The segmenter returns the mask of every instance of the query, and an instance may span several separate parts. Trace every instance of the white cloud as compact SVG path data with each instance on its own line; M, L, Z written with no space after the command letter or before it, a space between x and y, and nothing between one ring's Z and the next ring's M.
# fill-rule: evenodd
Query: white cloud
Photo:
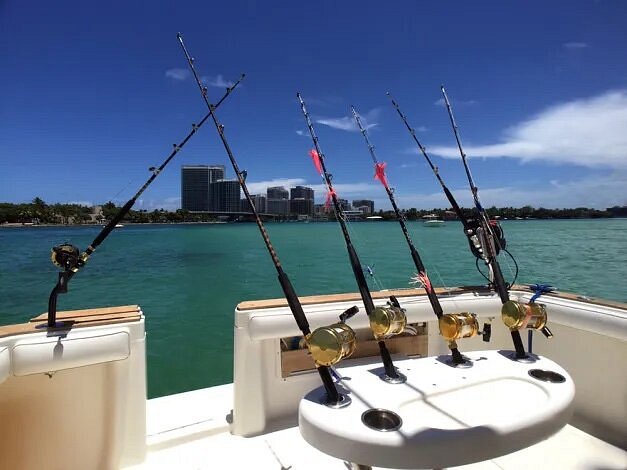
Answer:
M70 201L66 203L68 204L72 204L89 207L94 207L95 205L92 201L84 200L80 200L76 201Z
M359 130L354 118L351 116L345 116L338 118L319 118L315 119L315 122L335 129L352 132L358 132ZM380 108L374 108L365 114L360 116L363 125L365 129L369 129L378 125L378 123L374 122L377 118L380 112Z
M474 105L478 103L478 101L474 100L456 101L458 100L450 100L452 104L452 105L461 106L469 106ZM434 105L443 107L445 106L445 102L444 98L440 98L434 102ZM415 129L418 130L420 129Z
M306 131L301 130L297 130L295 131L297 135L302 136L308 136L308 133L304 132Z
M608 176L598 176L562 182L552 180L545 188L511 187L487 188L479 188L479 196L484 207L496 206L501 207L519 207L530 205L537 208L541 207L550 208L565 208L586 207L602 209L616 205L627 205L627 196L624 190L627 185L627 172L616 172ZM406 208L413 207L420 208L449 207L448 201L442 191L426 194L403 194L400 190L396 197L400 206ZM473 207L472 197L469 189L465 188L451 191L460 205L464 207Z
M590 46L586 43L582 42L568 42L563 44L563 47L569 50L576 50L586 48Z
M181 81L185 80L189 77L191 73L188 69L180 68L174 68L166 70L165 75L165 76L174 80Z
M535 116L506 130L501 142L487 145L464 146L464 150L469 157L506 157L515 158L525 161L538 161L562 164L573 164L590 167L627 168L627 90L609 92L590 98L577 100L549 107ZM431 153L444 157L459 158L457 147L438 146L431 148Z
M235 85L233 81L227 80L220 74L214 77L210 76L201 76L201 82L207 86L223 88L233 87L231 86Z

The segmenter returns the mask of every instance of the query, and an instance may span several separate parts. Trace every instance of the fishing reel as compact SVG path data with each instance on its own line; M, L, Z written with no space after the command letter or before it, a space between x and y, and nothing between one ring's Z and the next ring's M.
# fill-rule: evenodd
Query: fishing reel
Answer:
M492 235L491 239L488 239L487 234L483 233L484 231L480 223L477 219L469 219L467 224L469 228L464 230L465 235L467 236L470 248L474 256L481 259L486 259L486 252L488 248L487 244L490 244L493 252L497 255L506 248L506 241L502 227L496 220L489 220Z
M457 348L456 340L473 337L479 334L483 335L483 341L488 342L491 336L491 327L490 323L485 323L483 331L480 330L477 318L474 313L464 312L459 313L445 314L439 318L439 328L441 336L447 341L450 349Z
M86 257L82 255L77 247L68 243L66 243L53 247L51 251L51 260L53 264L67 272L76 272L86 263Z
M549 339L553 336L550 330L546 327L547 319L548 318L546 308L543 304L533 303L526 303L510 300L503 304L501 311L502 319L505 325L512 331L524 329L539 330Z
M354 353L357 342L355 333L353 329L344 322L352 317L359 310L355 305L341 314L339 322L328 326L318 328L305 337L305 342L317 366L331 366L350 356Z
M402 333L406 327L407 321L405 310L400 305L395 296L391 296L387 306L383 307L376 307L370 316L370 326L376 340L381 340Z

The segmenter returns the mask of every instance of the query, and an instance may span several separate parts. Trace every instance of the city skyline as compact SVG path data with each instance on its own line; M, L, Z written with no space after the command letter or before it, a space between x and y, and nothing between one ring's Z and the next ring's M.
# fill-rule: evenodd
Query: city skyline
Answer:
M2 36L11 47L0 57L2 98L0 108L0 201L26 202L35 195L51 202L125 202L148 176L148 169L157 165L206 113L175 36L181 30L212 101L217 101L229 84L245 71L247 78L216 112L253 193L278 185L314 187L317 203L326 193L308 155L313 146L294 94L300 90L310 112L339 197L351 200L368 199L384 210L390 207L385 192L376 180L367 148L351 117L350 104L357 107L402 208L445 208L447 201L385 94L388 90L395 97L461 205L471 206L471 195L439 90L440 83L447 87L483 206L586 207L602 208L627 204L627 63L625 59L627 3L579 0L546 3L538 0L496 6L484 2L450 5L401 1L395 9L376 2L319 2L317 13L325 23L294 21L309 15L309 4L296 2L274 9L242 1L214 4L195 2L188 8L170 8L158 2L149 10L139 5L112 5L95 15L93 6L71 0L62 6L38 0L29 3L11 2L0 5ZM231 168L210 120L178 155L172 165L212 160ZM180 208L179 173L169 166L136 204L136 209ZM206 17L226 18L207 29Z

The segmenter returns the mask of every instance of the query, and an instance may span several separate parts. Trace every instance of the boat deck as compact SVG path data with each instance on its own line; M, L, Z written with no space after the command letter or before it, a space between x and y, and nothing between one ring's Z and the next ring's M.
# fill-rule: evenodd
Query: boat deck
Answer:
M228 422L232 407L233 384L219 386L148 400L147 411L148 456L143 464L131 469L205 469L228 468L309 469L330 469L347 470L347 463L323 454L305 442L296 426L250 438L230 435ZM588 469L627 469L627 452L609 444L572 426L568 425L552 437L526 449L491 460L455 468L478 470L546 468L583 470Z

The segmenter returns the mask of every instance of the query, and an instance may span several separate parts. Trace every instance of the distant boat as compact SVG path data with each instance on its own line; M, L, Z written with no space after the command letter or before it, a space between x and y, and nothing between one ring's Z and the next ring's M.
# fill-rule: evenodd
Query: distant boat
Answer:
M125 226L122 224L117 224L116 223L115 228L122 228Z
M429 214L422 217L424 220L424 225L431 227L440 227L444 225L444 221L438 218L438 216L434 214Z
M383 220L383 217L381 216L369 216L365 218L368 220L374 220L372 221L379 220Z

